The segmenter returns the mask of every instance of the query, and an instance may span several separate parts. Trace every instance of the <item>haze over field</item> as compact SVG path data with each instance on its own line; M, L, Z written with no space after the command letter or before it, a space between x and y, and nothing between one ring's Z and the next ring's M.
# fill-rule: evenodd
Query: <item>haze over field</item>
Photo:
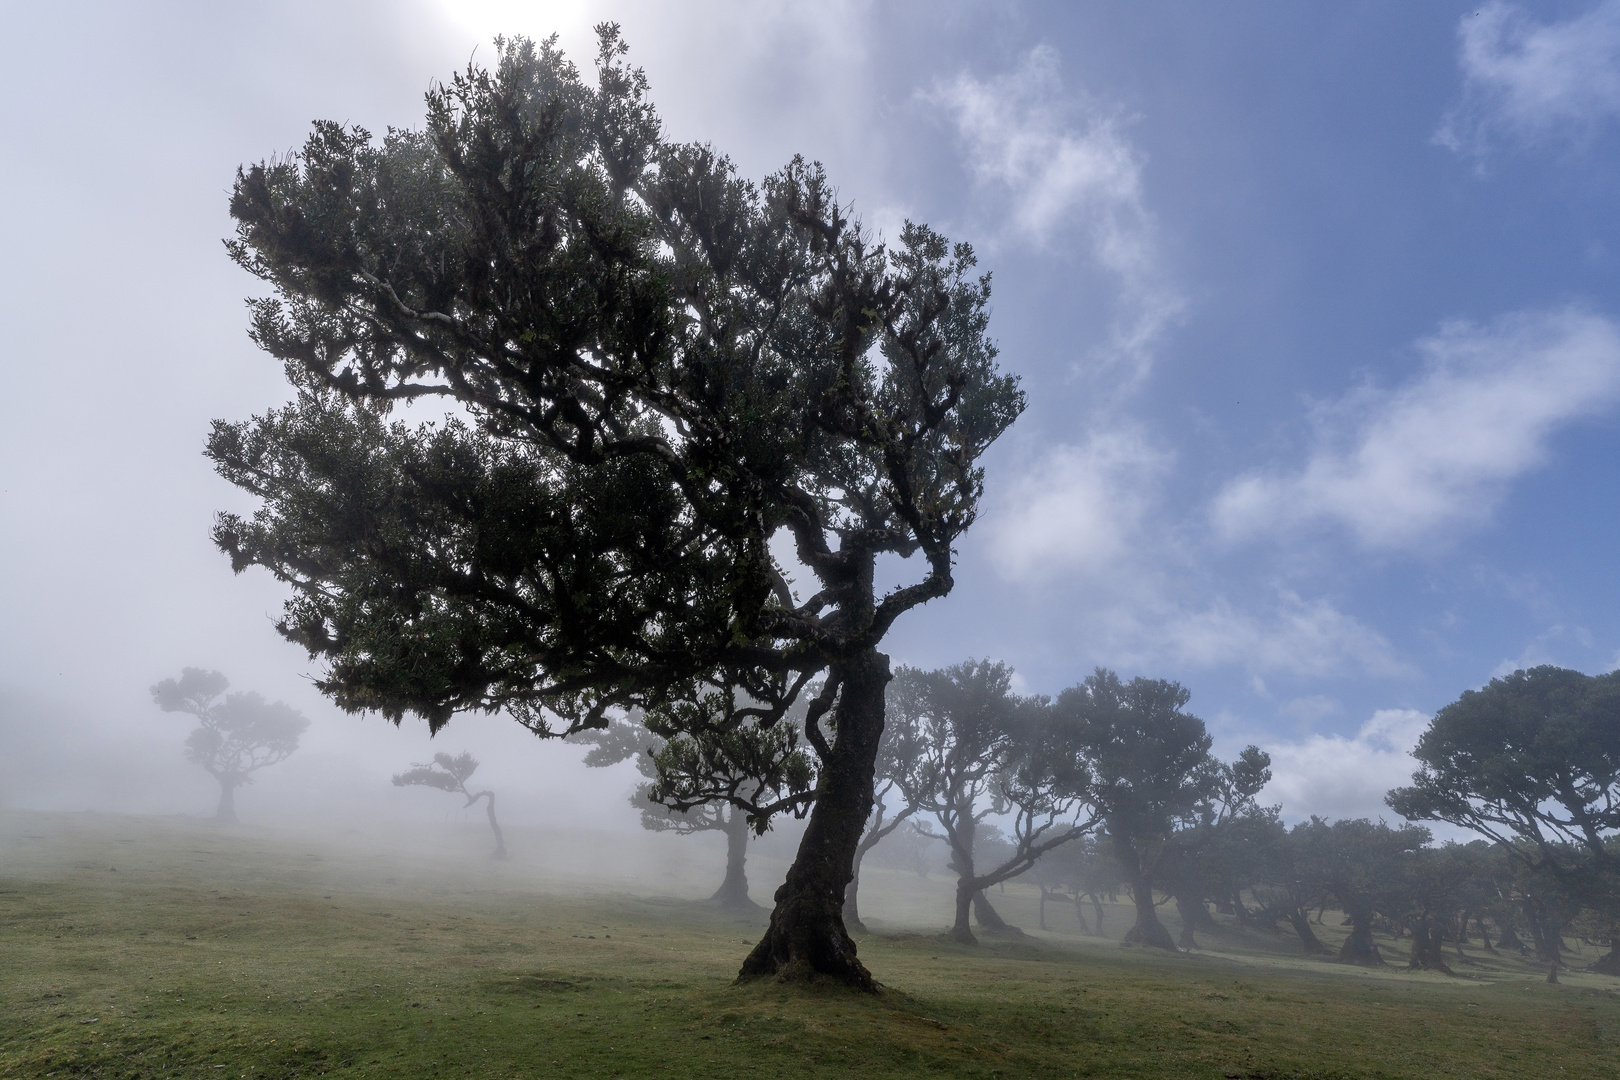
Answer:
M310 687L311 662L272 632L283 592L260 571L235 577L207 537L213 512L249 508L200 455L212 418L243 419L289 396L281 371L246 340L243 298L258 288L221 251L234 168L299 145L317 117L383 130L420 124L423 92L506 34L559 34L572 57L589 61L595 21L618 19L673 138L710 140L758 178L799 152L822 162L872 230L892 239L909 217L973 242L997 282L991 331L1031 408L987 456L986 509L961 546L954 593L901 620L883 647L900 663L936 668L974 655L1007 662L1026 692L1057 693L1100 666L1183 682L1226 759L1251 740L1272 753L1271 800L1290 818L1384 814L1382 795L1412 772L1408 751L1433 711L1496 674L1544 662L1596 673L1620 664L1620 577L1614 570L1620 315L1614 304L1620 224L1611 207L1620 96L1620 4L1360 6L1212 5L489 3L36 5L6 15L1 230L5 392L0 398L0 800L28 808L207 813L213 782L180 756L188 724L153 707L147 687L194 664L299 708L313 721L298 753L240 793L243 819L321 822L346 813L427 822L450 812L436 792L393 788L388 778L437 751L472 750L511 823L636 830L631 765L586 771L579 748L540 742L503 717L460 716L431 744L424 725L342 715Z

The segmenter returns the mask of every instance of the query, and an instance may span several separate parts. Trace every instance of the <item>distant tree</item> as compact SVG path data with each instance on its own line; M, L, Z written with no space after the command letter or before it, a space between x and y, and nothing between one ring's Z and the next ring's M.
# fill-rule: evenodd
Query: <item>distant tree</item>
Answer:
M256 692L225 693L230 683L220 672L187 667L179 679L166 679L149 688L155 703L166 712L182 712L198 718L199 726L186 738L187 759L204 768L221 786L215 820L236 823L235 789L250 782L253 773L283 760L294 752L310 721L284 702L267 702Z
M1095 823L1095 817L1083 817L1086 773L1078 758L1072 727L1056 724L1048 700L1011 694L1011 669L994 661L970 661L937 671L902 668L897 672L889 700L902 758L913 764L897 781L909 799L939 823L958 877L953 938L966 944L976 941L969 924L969 911L981 926L994 931L1012 930L990 904L984 890L1027 871L1044 853L1084 835ZM988 868L977 864L976 840L982 823L991 815L1010 820L1009 848Z
M1331 901L1326 886L1320 878L1308 873L1305 864L1305 833L1290 833L1278 818L1273 819L1250 830L1248 835L1260 864L1256 884L1250 888L1257 902L1273 922L1279 917L1285 919L1294 931L1307 955L1319 955L1327 952L1327 948L1315 933L1308 913L1312 908L1323 909Z
M247 422L216 422L206 450L221 474L259 501L252 517L220 514L213 537L238 571L261 565L293 589L278 631L328 663L318 687L346 710L423 715L435 731L459 710L503 711L544 737L604 726L612 713L637 706L691 726L694 746L779 721L814 676L827 674L805 734L819 762L800 852L777 895L770 930L744 963L741 975L824 976L870 989L873 985L840 918L855 853L870 814L890 663L878 648L899 616L953 589L954 546L975 519L984 475L977 459L1020 413L1025 400L986 336L990 290L970 248L909 222L885 245L851 218L823 171L798 159L757 185L710 147L667 142L641 70L627 67L617 26L600 26L595 86L550 41L498 40L494 69L471 67L429 92L425 129L371 133L322 121L300 151L240 170L231 197L234 260L267 287L252 303L252 337L289 374L294 402ZM702 769L660 777L654 790L678 809L720 797ZM446 403L454 419L411 426L386 420L393 405L418 399ZM812 586L799 596L772 551L787 540ZM759 818L740 785L723 796ZM889 587L888 559L914 576ZM731 710L732 686L754 703Z
M669 741L646 727L644 713L635 711L604 728L583 731L574 740L591 746L584 759L588 767L603 767L630 760L645 779L631 794L630 803L639 810L644 829L687 835L713 831L724 833L728 845L725 877L709 901L733 910L758 910L749 895L745 864L749 837L753 829L747 811L726 799L717 799L676 809L655 797L663 760L668 773ZM756 781L757 768L728 754L709 754L703 768L710 784L735 783L744 802L757 806L762 802ZM807 788L813 768L809 755L797 746L795 730L785 723L759 733L767 739L794 743L790 746L771 746L762 752L773 761L794 761L802 776L792 786L797 789Z
M1053 705L1059 717L1074 726L1090 774L1086 795L1100 816L1115 859L1131 891L1137 918L1125 941L1174 951L1177 945L1157 916L1153 889L1174 853L1172 838L1177 826L1215 795L1221 771L1209 754L1211 739L1202 720L1183 711L1191 693L1175 682L1137 678L1125 684L1113 672L1099 668L1091 677L1061 693Z
M1394 830L1382 821L1375 824L1367 819L1343 819L1331 823L1313 816L1310 821L1295 826L1292 832L1296 872L1345 911L1353 929L1338 953L1338 960L1366 967L1385 964L1372 936L1375 916L1396 916L1408 905L1411 855L1428 844L1432 836L1426 828L1408 824Z
M866 856L881 842L894 833L918 811L919 805L900 782L915 766L916 743L902 738L903 724L886 723L875 766L873 808L853 859L853 873L845 893L843 916L846 927L864 932L865 925L860 916L858 899L861 869Z
M1204 796L1179 818L1166 846L1160 870L1167 889L1175 898L1183 929L1178 944L1184 948L1196 948L1195 930L1215 928L1205 903L1215 901L1247 923L1251 918L1241 894L1262 879L1268 828L1278 818L1280 807L1260 807L1256 801L1258 793L1271 780L1270 756L1251 744L1230 765L1208 757L1202 768L1209 774L1207 780L1194 785L1204 790Z
M1105 933L1103 899L1115 900L1123 884L1121 874L1105 843L1093 833L1044 854L1023 877L1035 883L1040 890L1039 923L1041 929L1047 929L1045 910L1048 901L1063 899L1073 902L1082 933L1101 935ZM1096 928L1087 919L1084 904L1088 900L1091 906Z
M1475 831L1532 868L1554 876L1570 894L1614 895L1610 882L1620 873L1620 672L1594 677L1570 669L1542 666L1493 679L1484 689L1467 691L1436 714L1412 754L1421 763L1411 786L1390 791L1386 802L1408 819L1443 821ZM1620 952L1613 950L1596 965L1597 970L1620 975Z
M480 764L469 752L454 756L444 753L436 753L432 764L414 764L410 771L393 776L392 781L395 786L426 786L461 795L465 798L464 808L472 806L481 799L486 800L487 818L495 838L494 859L506 859L508 855L496 816L494 792L489 789L474 793L465 785Z

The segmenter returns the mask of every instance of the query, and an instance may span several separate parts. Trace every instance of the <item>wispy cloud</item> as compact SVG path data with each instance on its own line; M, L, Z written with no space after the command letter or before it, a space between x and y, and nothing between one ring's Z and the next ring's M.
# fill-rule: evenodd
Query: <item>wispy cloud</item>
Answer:
M1422 374L1393 392L1366 386L1318 410L1319 441L1302 470L1251 474L1230 483L1216 497L1211 514L1219 533L1230 540L1267 536L1311 523L1330 522L1349 528L1365 547L1392 549L1432 543L1449 528L1487 518L1509 482L1545 463L1550 436L1570 422L1608 410L1620 396L1620 331L1603 317L1571 309L1548 313L1517 314L1484 326L1454 322L1418 345L1424 360Z
M1312 735L1300 741L1262 743L1263 748L1271 755L1273 778L1261 794L1262 801L1280 803L1287 817L1295 820L1314 815L1336 818L1395 816L1384 806L1384 794L1391 788L1408 784L1417 764L1411 752L1431 718L1426 714L1409 708L1376 711L1352 738L1340 735Z
M1134 428L1097 431L1084 445L1058 445L1045 452L1021 477L1007 486L986 526L993 558L1002 576L1014 581L1037 582L1061 576L1081 579L1112 571L1136 549L1137 534L1154 497L1158 481L1171 464L1171 456Z
M1459 62L1464 82L1461 101L1447 114L1435 138L1439 144L1481 160L1494 142L1502 139L1530 145L1554 137L1583 137L1604 121L1620 115L1620 0L1607 0L1588 11L1562 22L1538 23L1519 7L1496 1L1465 17L1459 23Z
M1203 607L1168 610L1152 620L1160 654L1173 663L1198 668L1238 667L1256 673L1280 672L1303 677L1325 677L1351 670L1379 677L1403 677L1413 673L1383 636L1324 599L1306 600L1290 590L1281 590L1274 603L1259 610L1242 610L1221 597Z
M1160 264L1155 223L1143 198L1142 156L1125 137L1119 111L1063 86L1056 49L1039 45L1012 72L983 81L966 73L936 85L926 99L948 111L964 146L966 165L981 187L1004 193L1009 228L1027 242L1042 247L1082 236L1092 258L1119 280L1121 289L1109 356L1138 378L1151 364L1153 346L1184 306L1179 292L1168 282Z

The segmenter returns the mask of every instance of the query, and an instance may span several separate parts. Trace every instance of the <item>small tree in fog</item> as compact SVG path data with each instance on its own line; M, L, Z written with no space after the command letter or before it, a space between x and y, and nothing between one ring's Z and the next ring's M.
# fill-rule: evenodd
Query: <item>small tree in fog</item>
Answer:
M465 785L480 764L468 751L456 756L443 753L436 753L432 764L413 764L412 770L393 776L392 781L395 786L427 786L464 796L466 800L464 808L470 807L481 799L485 799L488 820L496 841L493 857L504 860L507 856L503 835L496 817L494 792L488 789L473 794Z
M198 718L199 726L186 738L186 758L209 772L219 782L221 791L215 819L223 822L236 823L234 796L236 788L249 782L254 772L281 761L293 753L310 722L296 710L282 702L267 702L257 692L226 693L230 682L219 672L185 667L179 679L166 679L150 688L155 703L166 712L182 712Z
M584 759L588 767L604 767L631 760L645 780L631 793L630 802L639 810L644 829L687 835L716 831L723 833L727 841L727 862L724 880L709 901L728 909L753 911L759 907L749 896L746 868L747 843L753 826L746 811L721 797L677 810L654 797L660 775L659 761L670 757L669 741L646 727L644 715L638 711L613 722L608 728L583 731L575 739L591 746ZM709 782L721 787L734 782L745 799L752 802L759 793L748 768L740 768L727 754L711 755L707 770ZM792 729L787 725L770 729L779 740L792 734ZM801 753L801 764L807 771L810 763Z
M953 938L967 944L976 940L969 925L969 911L982 927L995 931L1012 930L989 903L984 890L1027 871L1043 854L1088 832L1096 819L1079 820L1086 777L1070 728L1055 724L1046 699L1022 699L1010 692L1012 670L996 661L970 661L931 673L903 667L896 674L889 700L891 718L912 768L898 780L911 799L936 820L943 831L958 878ZM987 816L1011 817L1013 831L992 867L978 866L975 842Z

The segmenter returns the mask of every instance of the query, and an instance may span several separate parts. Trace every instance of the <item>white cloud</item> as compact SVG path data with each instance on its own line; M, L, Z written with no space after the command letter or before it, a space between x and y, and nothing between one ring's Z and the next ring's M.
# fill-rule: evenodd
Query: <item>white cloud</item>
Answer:
M1260 615L1235 609L1223 597L1199 610L1177 610L1160 614L1154 621L1158 650L1176 663L1205 668L1240 666L1255 672L1278 671L1300 676L1323 677L1351 667L1379 677L1399 677L1411 674L1410 666L1398 658L1386 638L1325 600L1306 601L1291 591L1280 591L1275 608Z
M1262 802L1280 803L1287 819L1296 820L1315 815L1332 818L1395 817L1382 802L1388 789L1408 784L1417 763L1410 753L1431 719L1427 714L1411 709L1378 710L1352 738L1339 735L1314 735L1297 742L1261 743L1271 757L1273 778L1261 794Z
M1169 466L1169 455L1151 444L1142 433L1131 430L1099 431L1083 446L1059 445L1048 450L1023 476L1005 488L996 511L983 527L990 539L991 554L1004 578L1035 583L1058 575L1093 576L1111 569L1131 553L1140 522L1151 504L1156 482Z
M1320 442L1301 471L1293 473L1250 474L1230 483L1216 498L1211 512L1218 531L1230 541L1327 520L1348 527L1367 548L1398 548L1430 543L1450 527L1486 519L1510 482L1546 462L1548 440L1562 425L1609 409L1620 395L1620 331L1606 319L1572 309L1550 313L1514 315L1484 327L1454 322L1418 345L1425 361L1421 375L1393 392L1364 387L1319 412Z
M966 164L980 186L1001 189L1009 198L1008 214L1012 228L1026 240L1041 247L1074 231L1085 237L1094 260L1118 279L1122 288L1109 359L1125 362L1136 376L1146 373L1154 343L1183 307L1183 299L1166 280L1159 264L1154 221L1144 202L1141 154L1123 137L1120 113L1083 96L1065 91L1058 69L1058 54L1050 46L1038 46L1014 72L983 81L963 72L953 82L937 84L926 99L947 109L966 148Z
M1482 156L1497 133L1531 144L1553 135L1580 136L1602 121L1620 115L1620 0L1607 0L1583 14L1559 23L1539 24L1518 7L1495 1L1459 21L1459 61L1464 80L1463 99L1447 116L1436 136L1437 143L1459 152Z

